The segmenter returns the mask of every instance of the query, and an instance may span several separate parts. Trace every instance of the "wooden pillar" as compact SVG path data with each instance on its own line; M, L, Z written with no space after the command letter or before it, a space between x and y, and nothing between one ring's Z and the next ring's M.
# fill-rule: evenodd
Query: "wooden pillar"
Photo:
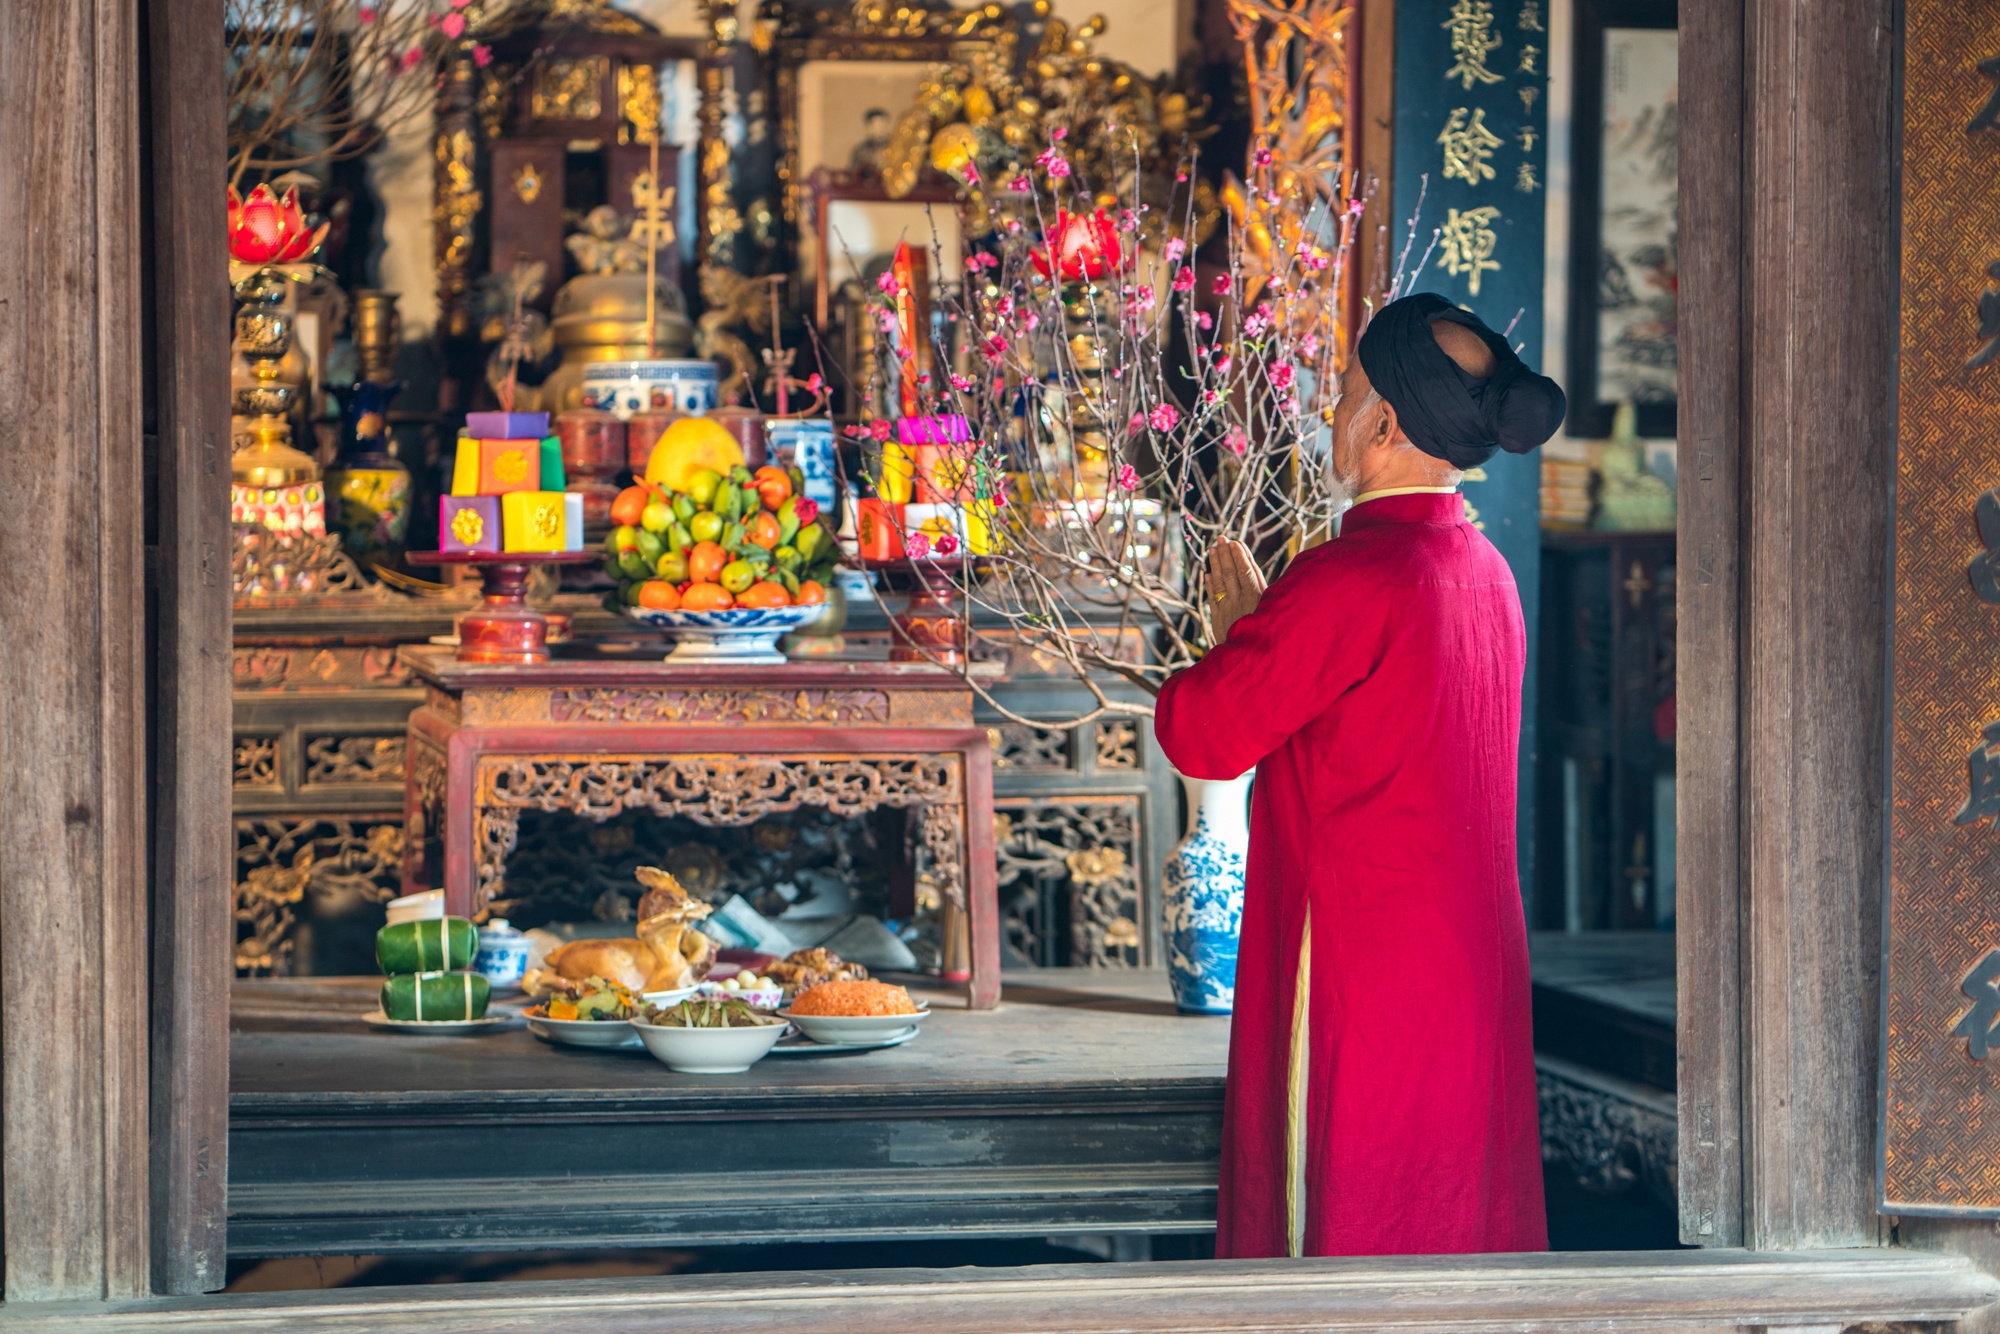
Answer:
M1884 782L1884 666L1896 323L1892 93L1896 15L1890 0L1685 0L1682 6L1682 358L1683 452L1680 694L1680 1083L1683 1231L1689 1241L1773 1249L1876 1244L1873 1176Z
M226 226L225 123L221 0L148 0L143 9L145 269L149 295L145 415L149 500L146 526L149 608L146 648L154 686L149 693L152 856L151 1246L153 1291L174 1294L214 1291L226 1282L224 1244L227 1143L228 986L232 974L234 829L231 814L231 591L229 509L230 409L227 374L230 318L226 256L219 240Z
M0 476L0 771L8 775L0 816L0 1225L7 1301L138 1296L146 1292L148 1263L146 848L144 711L139 179L136 5L15 4L0 8L0 154L8 164L0 198Z

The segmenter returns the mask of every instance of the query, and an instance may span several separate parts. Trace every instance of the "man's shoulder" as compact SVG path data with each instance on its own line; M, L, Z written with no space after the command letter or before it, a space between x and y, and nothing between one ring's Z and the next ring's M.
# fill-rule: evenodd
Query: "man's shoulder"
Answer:
M1407 588L1430 586L1515 586L1511 570L1493 543L1469 523L1377 525L1321 544L1298 557L1285 575L1315 586L1332 587L1348 583Z

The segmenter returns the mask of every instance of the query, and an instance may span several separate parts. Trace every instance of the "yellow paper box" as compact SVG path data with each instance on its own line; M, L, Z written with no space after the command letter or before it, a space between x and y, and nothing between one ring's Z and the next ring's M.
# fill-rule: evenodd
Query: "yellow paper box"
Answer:
M451 494L457 496L470 496L479 494L480 457L479 441L473 437L461 435L457 440Z
M554 552L564 550L567 513L565 494L560 492L517 491L502 495L504 540L502 550L510 552Z

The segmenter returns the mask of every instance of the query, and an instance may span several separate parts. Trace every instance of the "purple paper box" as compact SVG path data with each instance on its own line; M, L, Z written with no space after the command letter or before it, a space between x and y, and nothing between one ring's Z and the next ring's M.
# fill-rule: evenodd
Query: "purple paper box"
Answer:
M479 495L466 496L448 495L440 498L440 550L447 552L499 552L502 548L501 496Z
M500 440L539 439L549 435L549 414L542 413L476 412L468 414L466 421L466 433L475 438Z

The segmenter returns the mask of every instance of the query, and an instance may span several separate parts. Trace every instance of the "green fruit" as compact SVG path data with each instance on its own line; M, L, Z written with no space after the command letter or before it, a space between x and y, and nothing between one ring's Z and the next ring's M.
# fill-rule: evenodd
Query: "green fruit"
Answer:
M745 465L737 465L731 468L729 476L731 481L739 487L746 487L753 481L754 475Z
M677 494L672 497L671 506L678 521L683 524L689 521L697 511L697 507L693 499L685 494Z
M804 475L801 469L794 467L788 470L788 474L792 487L793 497L802 496L804 492Z
M607 550L614 554L637 548L640 529L626 525L615 527L607 537Z
M740 554L740 558L762 569L770 565L772 558L772 553L754 544L750 544L744 548Z
M719 540L725 548L733 553L740 553L747 547L745 526L740 523L730 523Z
M717 540L723 532L726 525L723 517L713 512L704 511L695 515L687 524L687 529L695 542Z
M737 560L725 565L720 574L719 580L723 588L733 594L740 593L749 588L757 580L757 571L748 561Z
M794 544L804 559L810 564L825 542L827 534L823 525L815 523L802 528Z
M795 569L802 563L802 557L797 548L790 545L780 545L770 553L780 567L786 569Z
M800 525L796 508L796 496L785 499L777 513L781 545L791 544L799 531Z
M669 551L658 559L655 570L659 578L677 585L688 580L688 566L685 556L678 552Z
M643 583L643 579L636 579L621 586L619 593L620 600L627 606L638 606L639 593Z
M800 581L796 574L789 569L782 566L775 571L776 577L786 588L789 593L796 597L800 589Z
M674 549L685 552L695 544L695 539L685 523L675 523L670 531L671 544Z
M620 558L620 571L626 579L641 580L649 577L653 565L636 550L626 551Z
M651 531L641 530L636 550L649 566L658 560L666 549L666 542L657 534Z
M613 554L606 554L603 563L604 572L611 578L617 580L623 577L622 565L618 556Z
M727 521L739 517L742 495L741 489L733 486L722 486L716 491L713 503L713 511Z
M695 471L689 478L687 493L697 506L706 507L711 504L722 481L720 475L710 469L703 468Z
M645 531L657 534L666 532L673 520L673 513L670 507L656 500L645 507L641 516L641 526Z

